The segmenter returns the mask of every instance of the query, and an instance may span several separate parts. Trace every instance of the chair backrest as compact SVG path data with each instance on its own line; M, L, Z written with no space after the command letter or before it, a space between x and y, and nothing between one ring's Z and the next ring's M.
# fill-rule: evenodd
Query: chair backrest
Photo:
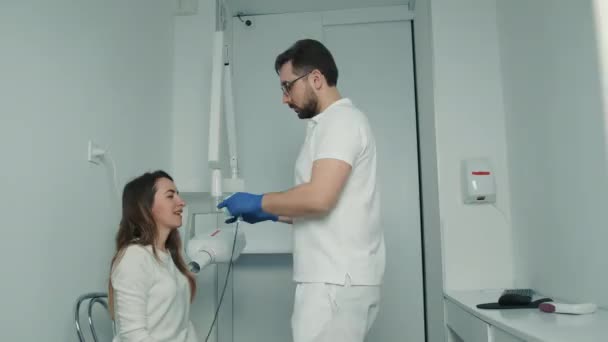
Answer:
M105 308L109 315L109 310L107 302L108 297L106 293L96 292L91 293L87 293L82 295L77 299L74 310L76 331L80 342L86 342L83 332L80 325L80 308L83 303L88 301L87 311L88 323L92 338L93 338L94 342L99 342L98 339L97 333L95 329L92 315L93 311L92 311L94 304L98 303ZM114 322L112 322L113 335L115 333L115 329Z

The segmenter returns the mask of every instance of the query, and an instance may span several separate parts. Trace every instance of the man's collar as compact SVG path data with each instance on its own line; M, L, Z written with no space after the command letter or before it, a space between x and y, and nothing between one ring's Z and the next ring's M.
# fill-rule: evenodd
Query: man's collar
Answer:
M324 111L311 118L311 122L318 123L326 116L327 112L331 110L334 107L343 104L349 104L351 103L350 99L346 98L342 98L338 100L329 105Z

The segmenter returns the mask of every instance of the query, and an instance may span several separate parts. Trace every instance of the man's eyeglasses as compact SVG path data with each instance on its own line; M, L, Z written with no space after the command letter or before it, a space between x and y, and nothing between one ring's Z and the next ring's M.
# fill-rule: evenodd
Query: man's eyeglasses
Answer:
M312 71L309 71L303 75L291 81L285 81L281 83L281 89L284 95L288 96L289 95L292 88L295 83L296 82L301 79L309 75Z

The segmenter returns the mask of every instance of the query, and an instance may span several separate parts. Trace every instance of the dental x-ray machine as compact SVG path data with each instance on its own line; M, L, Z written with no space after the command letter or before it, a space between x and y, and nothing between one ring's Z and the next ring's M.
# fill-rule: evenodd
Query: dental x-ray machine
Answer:
M223 200L223 194L243 191L244 181L239 178L236 139L236 128L231 77L231 67L229 61L227 47L224 41L226 15L222 0L216 0L216 27L214 36L209 121L208 162L211 173L211 189L209 197L205 196L202 201L194 201L185 208L184 247L191 271L197 273L210 264L217 263L229 263L236 260L245 247L246 241L244 233L238 230L238 220L234 229L228 228L220 229L219 226L224 218L223 212L215 208ZM231 178L223 179L221 169L220 150L222 113L223 109L225 114ZM195 235L195 216L201 214L213 214L217 216L216 227L203 234ZM224 100L224 108L221 107Z

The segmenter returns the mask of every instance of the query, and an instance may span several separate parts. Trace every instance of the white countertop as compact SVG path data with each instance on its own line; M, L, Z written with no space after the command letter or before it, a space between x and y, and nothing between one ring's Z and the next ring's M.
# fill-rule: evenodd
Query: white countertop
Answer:
M539 342L608 342L608 311L599 309L594 313L586 315L572 315L549 313L545 313L537 309L518 309L492 310L478 309L475 305L483 303L496 302L502 292L502 288L494 290L462 291L446 291L445 297L468 312L484 321L526 341ZM535 296L535 300L543 296Z

